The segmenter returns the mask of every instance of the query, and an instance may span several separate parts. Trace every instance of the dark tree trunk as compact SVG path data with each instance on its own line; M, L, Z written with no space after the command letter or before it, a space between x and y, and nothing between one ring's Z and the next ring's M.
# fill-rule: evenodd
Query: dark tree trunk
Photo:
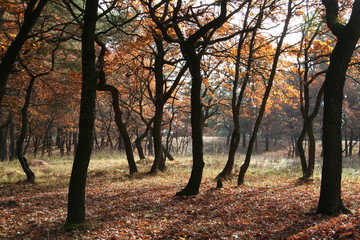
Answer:
M151 134L152 135L148 136L148 143L147 145L148 155L153 156L154 154L153 141L152 132L151 130Z
M33 153L35 159L36 157L39 149L40 143L40 138L38 137L34 137L33 140Z
M53 142L52 139L52 135L50 131L50 135L49 133L47 140L47 145L46 145L49 158L52 154L52 146Z
M97 18L98 0L86 1L82 39L82 86L80 111L79 130L79 139L75 155L70 181L69 188L67 215L65 226L70 229L85 222L85 195L87 172L93 145L93 133L95 117L95 107L97 80L97 76L95 64L95 52L94 48L95 34L95 29Z
M69 155L71 153L72 149L72 133L73 135L72 131L69 131L67 135L66 147L67 151L67 155Z
M135 141L135 145L137 149L140 160L145 159L145 156L144 151L142 145L142 140L144 140L138 137Z
M165 53L162 41L160 37L155 36L154 38L157 48L157 52L155 58L154 75L155 73L155 97L154 101L155 109L154 122L153 129L152 133L154 142L154 161L150 171L151 175L152 174L156 173L159 167L160 162L161 162L163 157L162 144L162 125L164 105L166 100L164 100L164 81L163 68L165 63L164 56L165 58Z
M163 104L161 103L156 103L155 109L154 124L153 131L152 131L154 143L154 154L155 152L154 161L150 171L151 174L155 174L157 171L159 167L160 162L161 162L163 157L162 144L162 140L161 127L163 116Z
M1 126L0 129L0 161L5 161L7 157L7 150L8 148L7 143L8 127L9 124L5 125L7 126Z
M27 2L27 7L24 13L24 18L23 23L17 35L9 47L6 51L2 59L0 66L0 106L4 96L6 92L6 87L9 76L20 50L27 39L30 32L32 28L35 24L48 0L31 0Z
M106 47L104 43L103 43L97 38L96 41L101 48L101 52L99 57L99 61L101 65L99 72L99 82L97 86L97 90L102 91L106 91L111 93L112 99L112 104L115 115L115 122L122 137L124 141L125 149L128 163L129 167L130 175L137 173L137 168L133 153L132 145L131 140L125 125L122 119L122 112L120 108L119 96L119 92L117 88L113 86L106 83L106 78L104 70L104 56L106 51Z
M247 150L245 159L243 164L240 168L238 179L238 186L244 183L245 174L249 166L253 149L255 143L257 138L257 134L265 111L266 106L271 90L276 73L278 60L281 54L282 44L285 37L287 33L288 27L292 14L292 0L289 0L288 5L287 14L283 29L278 43L274 57L270 75L269 78L264 95L260 108L253 130L250 138Z
M78 132L74 132L73 134L73 138L74 150L74 154L75 156L76 152L78 144Z
M354 128L352 127L351 126L350 131L349 143L349 147L348 156L351 157L352 157L353 153L354 141Z
M237 52L235 66L235 73L234 80L232 88L232 116L234 127L233 131L232 131L229 149L228 158L225 166L221 173L217 177L218 181L218 186L220 185L221 181L230 178L234 164L235 160L235 156L239 145L241 136L240 131L240 109L245 91L248 83L250 79L250 74L253 62L253 56L255 44L257 33L257 29L256 27L252 33L250 43L250 47L248 56L247 60L246 71L243 81L239 94L237 93L240 80L240 69L242 49L247 33L243 33L240 37L237 47ZM247 18L250 14L251 8L251 4L249 4L247 10L243 27L244 29L248 27L247 24ZM257 21L257 26L259 26L262 21L262 12ZM242 145L246 147L246 136L244 132Z
M302 179L306 180L312 177L314 172L315 164L315 159L316 145L315 136L313 130L313 122L319 111L324 88L323 84L318 93L316 101L313 112L309 116L309 103L310 99L308 94L305 94L304 100L306 103L304 108L302 108L303 126L302 131L298 139L297 144L298 155L299 155L301 162L303 175ZM306 158L305 151L303 147L304 140L306 133L308 136L309 143L308 150L308 164ZM307 86L303 86L306 88L307 90Z
M336 0L322 1L326 8L326 18L328 26L331 30L338 38L337 42L330 58L330 64L326 74L324 93L323 137L323 162L321 186L319 202L317 212L320 213L331 215L341 212L349 213L342 203L341 192L342 158L341 128L342 116L342 111L343 89L345 82L346 72L360 35L360 0L355 0L349 22L345 27L337 20L338 12L338 3Z
M307 124L308 124L306 120L304 120L303 124L303 128L297 141L297 144L296 144L299 154L302 169L303 177L304 179L306 174L306 173L308 170L308 165L306 159L305 151L303 145L303 144L305 137L307 128L308 130Z
M234 164L235 160L235 156L240 140L240 136L239 129L235 130L234 128L234 131L232 133L230 142L228 158L225 166L221 173L218 174L217 179L226 179L230 178L231 174Z
M347 130L346 123L343 128L344 141L345 145L344 147L345 149L345 157L348 157L348 143Z
M181 50L188 63L189 63L191 76L192 76L191 95L191 117L192 139L193 163L191 174L189 181L185 188L179 192L175 194L179 196L186 195L195 195L199 193L200 186L202 178L202 174L203 170L205 164L203 160L203 153L202 118L203 114L202 113L201 90L202 80L201 74L200 57L196 53L195 46L191 43L186 42L181 46Z
M15 132L15 124L12 122L10 125L10 133L9 135L10 139L9 150L9 160L11 161L15 159L16 153L16 149L15 145L16 147Z
M175 159L171 154L169 150L169 148L168 148L163 145L162 146L162 150L166 157L171 161L175 160Z
M30 104L30 101L31 93L36 77L32 76L30 80L29 84L26 90L25 102L24 103L22 110L22 123L21 130L19 138L17 142L17 146L16 150L17 152L17 156L19 160L23 170L27 177L27 181L31 183L35 183L35 176L31 169L30 168L27 162L27 160L24 156L23 151L23 145L26 135L28 120L27 111Z
M246 135L244 132L242 135L242 147L245 148L246 148Z
M269 151L270 137L270 133L269 126L267 123L266 128L265 143L265 151L267 152Z

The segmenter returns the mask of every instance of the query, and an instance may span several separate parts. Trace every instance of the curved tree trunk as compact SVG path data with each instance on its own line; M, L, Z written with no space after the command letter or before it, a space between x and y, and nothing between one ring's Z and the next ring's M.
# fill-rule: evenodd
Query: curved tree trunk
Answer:
M19 138L17 142L17 150L16 148L17 155L23 170L25 173L27 177L27 181L31 183L35 183L35 176L31 169L30 168L27 162L27 160L24 156L23 151L23 144L25 139L27 128L28 122L27 111L30 104L30 101L31 93L36 77L32 76L30 80L29 84L26 90L25 102L24 103L22 110L22 123L21 130Z
M134 157L132 147L131 140L126 128L125 124L123 122L122 117L122 113L120 109L119 102L119 94L118 89L117 89L113 86L106 84L103 85L99 83L97 87L97 90L102 91L107 91L111 93L112 97L112 103L115 114L115 121L119 131L124 141L126 154L128 162L130 173L130 175L137 173L137 168ZM106 74L101 71L102 73L99 74Z
M124 141L125 149L126 154L129 167L130 175L138 172L136 164L133 153L131 140L125 125L122 119L122 112L120 108L119 96L119 92L117 88L113 86L106 83L106 78L104 70L104 58L106 50L106 45L97 38L95 40L100 47L101 45L101 52L99 57L100 67L98 74L99 82L97 85L97 90L102 91L106 91L111 93L112 99L112 104L115 115L115 121L119 131Z
M306 134L307 125L307 121L305 120L304 120L302 128L302 130L296 144L298 151L300 159L302 169L303 177L301 178L305 178L305 176L308 170L308 167L305 152L303 145Z

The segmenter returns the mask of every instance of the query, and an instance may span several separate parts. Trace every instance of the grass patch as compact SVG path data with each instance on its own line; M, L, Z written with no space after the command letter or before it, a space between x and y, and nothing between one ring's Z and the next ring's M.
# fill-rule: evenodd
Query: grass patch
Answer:
M297 159L271 156L254 156L245 178L245 185L236 187L237 175L244 156L240 154L236 159L236 164L234 168L234 176L230 181L224 182L224 188L216 189L214 179L226 163L226 155L205 156L205 165L200 194L194 197L175 197L175 193L185 187L190 176L192 161L191 157L182 157L168 163L168 170L154 175L147 174L153 161L144 161L138 164L139 173L129 177L126 158L117 154L93 154L89 165L87 191L87 210L86 215L89 227L71 226L73 231L68 232L63 228L66 217L67 194L73 158L69 157L59 158L46 158L47 166L33 166L37 183L33 185L16 182L25 178L18 162L0 162L0 202L6 203L0 206L2 213L0 220L0 238L7 239L157 239L165 238L170 239L302 239L341 239L343 235L356 239L359 226L360 214L359 175L354 175L360 168L345 168L343 178L343 202L355 213L349 216L342 215L331 218L315 214L320 186L321 161L317 160L314 181L300 182L301 170Z

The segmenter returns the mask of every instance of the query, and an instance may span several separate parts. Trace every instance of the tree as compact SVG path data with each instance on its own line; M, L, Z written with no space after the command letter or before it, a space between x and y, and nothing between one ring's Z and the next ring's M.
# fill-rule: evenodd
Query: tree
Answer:
M252 65L254 60L255 42L257 34L257 31L261 24L263 20L264 8L266 4L264 4L261 7L260 12L257 18L256 25L251 33L244 32L240 36L237 46L236 50L235 67L235 74L233 82L232 91L231 107L233 124L233 129L231 135L229 148L228 157L226 164L223 170L219 173L217 177L218 181L225 179L230 177L234 165L235 159L235 155L237 151L240 141L240 109L243 99L246 88L250 78L250 73ZM251 35L249 44L249 48L247 60L245 68L246 68L242 83L240 88L241 61L242 53L245 47L245 40L250 33ZM248 22L253 22L248 19L253 6L250 1L246 12L244 21L243 28L247 28Z
M99 58L98 56L99 62L99 71L98 69L99 82L97 86L97 90L102 91L106 91L110 93L112 97L112 104L115 115L115 121L118 128L120 134L124 141L126 154L129 166L130 175L137 173L137 169L133 153L130 137L122 118L123 113L120 109L119 92L117 88L113 86L106 83L106 77L104 69L104 63L105 65L104 59L106 48L105 44L98 39L96 39L97 44L101 47L101 52Z
M189 5L188 10L183 10L183 0L178 0L174 6L168 2L163 2L154 5L153 0L143 1L149 9L151 17L154 22L160 30L166 42L179 44L180 50L189 68L191 76L191 116L192 138L193 164L190 178L185 188L176 194L177 196L190 195L194 195L198 194L202 178L203 169L205 164L203 158L203 144L202 119L203 115L202 111L201 90L202 83L201 64L201 60L206 48L210 43L211 38L215 33L236 11L227 14L227 0L223 0L217 3L220 7L220 11L217 17L209 16L213 19L210 21L200 22L198 16L202 11ZM162 16L159 16L158 11L162 9ZM239 10L246 4L244 3L237 10ZM189 13L193 13L193 17L189 16ZM213 11L218 6L213 6ZM185 28L190 25L190 29ZM208 11L209 6L205 7ZM191 24L193 21L196 25ZM198 10L198 13L193 12Z
M313 86L314 81L321 81L320 77L326 72L321 69L323 66L324 58L328 53L329 43L322 33L321 22L316 22L319 15L316 8L312 14L308 10L309 6L305 5L307 12L305 19L305 22L301 28L301 32L302 36L300 42L297 57L298 65L297 70L297 74L299 78L300 110L303 121L303 124L301 132L297 141L297 146L301 163L303 175L301 179L306 180L312 177L314 171L316 146L313 124L315 117L318 115L322 101L323 91L324 88L322 84L318 91L311 112L311 86ZM307 155L304 148L304 142L306 135L308 138L308 144Z
M22 25L17 35L8 48L2 59L0 66L0 107L4 96L6 92L6 86L9 76L20 50L28 38L28 36L32 28L35 24L41 13L46 4L47 4L48 0L29 0L27 6L27 7L24 13L24 20Z
M257 136L258 131L263 117L265 112L267 101L270 95L271 90L276 73L279 59L282 52L282 45L285 37L287 33L290 20L292 16L294 7L293 5L293 1L289 0L287 7L287 13L282 32L278 41L270 72L267 83L266 88L261 104L257 118L255 122L248 146L244 162L240 168L240 171L238 177L238 186L244 183L245 174L250 164L252 152Z
M341 196L342 157L342 139L341 132L342 112L343 90L345 82L347 70L358 41L360 37L360 0L355 0L353 4L351 16L347 24L341 23L338 17L339 11L338 0L323 0L322 2L326 9L326 21L329 28L337 38L337 42L332 52L330 59L330 64L327 70L324 86L324 104L323 127L323 163L320 196L316 212L331 215L337 214L338 212L351 213L343 204Z
M155 35L154 39L156 46L157 51L155 54L155 61L153 69L155 77L155 96L153 100L155 107L154 124L152 133L154 141L154 152L155 156L153 164L151 168L150 173L155 174L159 167L161 170L165 170L165 164L163 155L164 149L162 142L162 124L163 118L164 106L169 98L170 98L177 87L182 77L185 73L187 69L187 65L181 67L179 72L173 82L170 88L167 89L166 82L170 81L169 77L165 77L164 70L166 64L171 64L170 62L166 63L165 56L166 52L163 43L163 39L159 35Z
M70 228L76 227L77 224L81 224L85 222L85 193L87 172L93 145L93 133L95 117L95 106L97 82L97 75L95 63L95 51L94 47L95 37L95 30L97 19L98 0L86 1L82 39L82 87L79 126L79 138L72 169L69 188L68 200L67 217L65 227Z

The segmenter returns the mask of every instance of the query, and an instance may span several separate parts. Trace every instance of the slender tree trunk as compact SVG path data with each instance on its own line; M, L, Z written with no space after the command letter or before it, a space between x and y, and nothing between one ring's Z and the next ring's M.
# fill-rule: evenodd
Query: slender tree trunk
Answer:
M351 157L352 157L353 153L353 149L354 143L353 144L354 138L354 128L352 127L351 126L350 131L349 143L349 147L348 156Z
M345 157L348 157L348 141L347 130L346 123L343 128L344 136L344 141L345 147L344 145L345 151Z
M15 124L12 122L10 125L10 134L9 138L10 136L9 153L9 160L11 161L15 159L16 152L15 149L16 151L15 134Z
M307 124L308 124L307 120L304 119L303 126L302 130L299 137L297 141L296 147L297 147L300 159L302 169L303 177L304 179L306 174L308 171L308 167L305 152L303 145L305 136L306 134L306 130L308 129Z
M95 107L97 80L97 74L95 64L95 52L94 48L95 34L95 29L97 18L98 0L86 1L82 39L82 87L80 113L79 128L79 139L75 155L70 181L69 188L67 216L65 227L70 229L76 227L77 224L81 224L85 222L85 195L87 172L93 145L93 133L95 118Z
M257 134L265 111L266 106L271 90L276 73L277 65L281 52L283 41L287 33L288 27L292 14L292 0L289 0L288 5L287 14L282 33L278 42L273 62L271 71L268 82L260 108L249 142L245 159L243 164L240 168L238 179L238 186L244 183L245 174L249 166L253 149L255 143L257 138Z
M119 92L117 88L113 86L106 83L106 78L104 70L103 64L102 66L99 71L99 82L97 85L97 90L102 91L106 91L111 93L112 99L112 104L115 115L115 122L118 128L120 134L124 141L125 149L129 167L130 175L137 173L137 168L134 157L133 153L131 140L130 136L122 119L123 114L120 108L119 96ZM99 59L104 65L104 57L106 49L106 45L96 38L96 42L101 46L102 50Z
M315 137L314 135L312 122L310 123L309 123L307 131L308 133L309 142L308 155L308 167L305 175L305 179L310 179L313 175L314 170L315 166L315 159L316 145Z
M33 154L34 158L36 158L39 148L40 142L40 138L38 137L34 137L33 142Z
M6 125L0 127L0 161L5 161L7 157L7 148L8 150L7 141L7 137L9 128L8 125L10 124L6 124Z
M26 135L27 128L28 122L27 111L30 104L30 101L31 93L36 77L32 76L34 77L31 77L30 82L26 90L25 102L24 103L22 110L22 123L21 130L19 138L17 142L17 156L19 160L23 170L27 177L27 181L31 183L35 183L35 176L28 164L26 159L23 154L23 145Z

